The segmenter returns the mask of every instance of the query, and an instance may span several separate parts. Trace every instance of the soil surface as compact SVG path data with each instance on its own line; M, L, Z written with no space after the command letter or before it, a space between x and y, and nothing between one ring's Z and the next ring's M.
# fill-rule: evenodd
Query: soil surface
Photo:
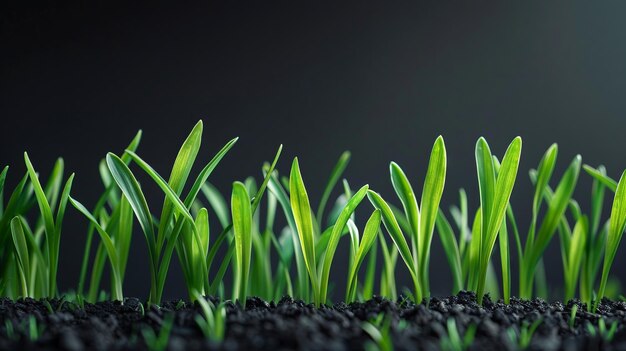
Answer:
M445 298L432 298L428 304L417 305L402 298L395 302L381 298L350 304L338 303L331 307L316 308L312 305L286 297L277 302L266 302L257 298L249 298L245 310L227 301L227 326L225 340L219 344L206 340L194 319L200 312L199 306L181 301L164 303L161 307L144 308L139 300L130 298L123 302L105 302L86 304L82 310L75 304L59 300L39 301L30 299L18 300L0 299L0 350L148 350L143 336L148 327L158 333L167 315L175 314L167 350L198 350L203 349L226 350L358 350L373 347L373 339L364 326L366 322L378 325L391 325L388 329L396 350L441 350L441 340L448 336L448 319L454 318L461 338L468 328L475 328L475 338L469 350L516 350L525 333L536 320L542 319L531 339L528 349L541 350L626 350L626 303L603 300L596 314L590 313L577 301L548 303L540 299L528 300L513 299L509 305L486 298L483 306L477 305L474 293L462 292L457 295ZM616 330L610 341L605 337L615 322ZM575 318L571 319L573 305L579 306ZM598 326L600 319L604 319L604 334Z

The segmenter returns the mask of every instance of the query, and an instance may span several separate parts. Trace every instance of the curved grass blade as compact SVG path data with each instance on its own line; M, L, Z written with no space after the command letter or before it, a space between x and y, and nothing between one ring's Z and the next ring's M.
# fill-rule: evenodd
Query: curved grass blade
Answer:
M252 241L251 233L252 227L252 214L250 198L244 184L236 181L233 185L232 199L231 200L232 205L231 209L232 211L233 225L235 236L235 251L238 282L234 294L241 305L245 307L246 301L248 277L250 266L250 261Z
M602 273L600 286L594 307L594 311L596 310L599 303L604 296L609 273L612 264L616 255L618 247L621 241L626 225L626 171L624 171L621 176L617 186L613 202L609 224L609 229L605 249L605 254Z
M598 169L596 169L588 165L583 165L583 169L590 175L608 188L613 192L615 192L618 184L616 181L606 175L606 173Z
M326 303L329 276L330 272L330 269L334 256L341 234L352 214L367 194L369 187L366 185L356 192L348 202L340 214L334 226L327 246L325 252L320 280L320 294L319 299L320 303Z
M382 197L377 193L371 190L368 190L368 198L375 208L381 210L382 221L403 260L408 268L414 283L416 303L421 303L422 296L421 289L418 278L418 273L414 265L414 260L405 238L391 209Z
M346 293L346 302L352 302L356 297L356 293L358 277L358 272L366 256L376 240L376 236L380 228L381 221L382 219L380 210L376 209L372 214L366 223L362 238L353 262L350 268L347 288Z
M436 140L433 146L424 183L421 200L421 210L419 226L419 236L418 251L420 260L419 265L422 292L427 299L430 295L428 270L430 259L430 251L433 233L439 208L440 201L443 193L445 182L447 163L445 144L443 139L440 135Z
M325 188L316 213L316 217L318 222L318 226L321 227L323 214L327 203L332 191L344 172L350 160L351 154L349 151L345 151L340 157L337 163L334 167L329 178L328 182Z
M301 246L304 262L308 271L313 290L314 300L317 306L321 303L319 299L319 290L317 268L315 257L315 240L312 213L308 196L301 174L297 158L294 158L292 165L289 183L290 187L290 202Z

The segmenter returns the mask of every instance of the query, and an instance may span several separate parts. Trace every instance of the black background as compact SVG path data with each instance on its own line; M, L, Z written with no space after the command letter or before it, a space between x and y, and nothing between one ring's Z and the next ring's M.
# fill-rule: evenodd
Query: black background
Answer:
M512 200L520 218L529 215L532 188L526 174L553 141L559 144L558 176L577 152L587 164L605 163L611 176L618 177L624 167L624 131L626 111L626 49L625 2L473 2L421 1L365 3L263 2L216 1L178 4L114 4L110 2L47 2L40 4L11 2L1 5L0 163L10 165L9 185L15 184L24 171L22 152L27 149L37 169L46 175L57 156L64 156L67 170L77 172L72 195L91 208L101 189L96 167L107 151L120 152L140 127L145 133L139 154L166 176L180 144L198 119L204 119L205 131L200 161L206 162L228 140L237 135L241 139L210 179L228 196L231 182L252 175L259 177L262 162L272 157L279 143L286 145L279 169L286 173L292 158L297 155L315 207L327 176L340 153L348 148L354 154L346 175L354 187L366 183L393 199L388 176L388 161L399 161L412 180L415 189L421 188L431 144L439 134L444 135L448 153L448 176L442 205L446 208L457 200L457 188L466 187L472 208L478 205L473 149L477 137L485 135L495 153L501 156L511 139L520 134L524 142L520 172ZM87 222L72 209L68 213L61 249L60 288L71 289L77 280ZM124 288L127 295L146 297L149 286L145 241L137 229ZM434 294L447 294L451 286L450 274L436 235L431 267ZM558 242L554 239L547 256L547 268L554 291L560 287L562 272ZM165 298L186 297L181 273L176 265L170 271ZM576 195L584 209L588 208L589 177L582 172ZM148 179L142 177L153 211L158 211L162 197ZM345 279L345 255L338 255L332 273L341 284ZM618 254L613 273L626 279L623 255ZM408 284L401 262L397 263L400 282Z

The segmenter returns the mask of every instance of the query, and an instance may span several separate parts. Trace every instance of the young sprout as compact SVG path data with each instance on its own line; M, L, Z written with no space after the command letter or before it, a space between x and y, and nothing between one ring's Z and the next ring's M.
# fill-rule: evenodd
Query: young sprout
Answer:
M469 272L469 287L476 291L478 302L482 304L491 254L502 225L506 209L515 183L521 152L522 142L520 137L516 137L508 147L503 158L497 174L492 153L485 139L481 137L477 142L475 150L481 206L476 215L475 224L470 245Z
M374 243L375 243L377 234L380 228L381 218L380 210L375 210L370 217L366 224L360 244L354 246L358 246L355 256L350 265L349 271L349 275L345 301L349 302L356 300L358 280L358 271L363 261ZM356 236L357 240L358 236Z
M473 343L477 328L477 324L472 324L467 327L463 336L459 332L454 318L449 318L446 323L447 329L447 334L442 337L440 344L442 350L451 351L462 351L467 350L472 343Z
M517 224L512 210L508 211L509 219L514 229L519 259L520 298L530 298L532 294L535 275L538 270L544 252L556 231L559 225L563 225L564 216L567 208L571 203L571 197L576 186L580 169L581 158L578 154L572 161L559 182L554 192L550 189L549 184L556 162L558 150L557 144L553 144L546 152L540 162L536 172L531 172L531 178L535 184L535 190L533 199L531 223L525 245L522 247ZM580 249L580 242L576 242L572 248L568 243L563 249L564 257L564 264L567 270L579 271L580 262L575 251ZM540 226L537 230L538 216L543 200L547 203L547 209ZM586 236L586 226L585 219L579 226L578 241L583 240L582 236ZM567 278L570 283L570 292L575 283L572 274ZM569 240L571 235L562 232L561 238ZM570 262L568 252L572 251L574 259ZM571 263L579 266L570 268Z
M104 191L99 198L91 213L94 217L98 217L100 226L111 234L111 238L115 238L115 242L128 241L128 246L130 246L131 235L127 235L125 231L133 229L131 223L126 223L127 227L122 227L122 231L118 234L116 229L123 195L119 193L118 188L111 176L104 159L100 161L99 169L101 178L105 187ZM107 258L106 249L102 240L98 245L97 252L93 264L88 294L84 296L84 289L91 250L93 235L96 230L96 227L91 220L87 230L87 237L85 245L81 267L80 276L76 293L79 304L83 305L83 297L86 297L87 301L96 302L100 287L100 283L103 271ZM134 151L138 148L142 135L141 129L131 141L126 149ZM122 262L127 259L128 253L121 250L118 256ZM118 282L114 277L111 281L111 291L116 291ZM121 158L128 165L131 160L129 155L123 154ZM118 274L123 281L125 269L122 269L122 274ZM132 210L129 218L125 217L128 221L132 221ZM107 212L107 205L111 209Z
M365 349L369 351L390 351L394 350L393 341L391 333L391 318L387 316L379 315L375 321L371 322L363 322L361 325L362 329L372 338L373 342L370 342L365 345Z
M53 297L57 295L57 275L60 241L63 221L74 174L68 178L62 191L61 187L63 179L63 160L59 159L56 163L45 187L42 186L27 153L23 153L27 170L27 174L16 187L4 211L0 211L0 230L2 247L0 259L5 263L1 269L5 272L0 280L0 286L9 287L12 291L7 295L12 296L35 297ZM31 199L33 192L39 209L39 218L33 231L27 222L26 213L31 205ZM8 168L6 167L0 175L0 192L2 191ZM8 267L14 267L15 277L6 276ZM13 252L6 251L5 247L14 249ZM31 180L27 188L27 180Z
M575 325L575 322L578 309L578 305L573 305L570 312L570 316L568 322L570 329L573 329Z
M391 163L390 169L392 184L404 208L404 215L409 224L409 232L411 248L409 248L405 235L399 224L402 220L397 218L389 204L377 193L373 191L368 191L368 197L375 208L381 210L383 223L407 267L412 278L414 286L414 297L417 303L430 296L428 267L430 258L430 249L435 222L445 182L446 170L446 151L443 139L440 135L435 142L432 150L424 184L420 206L418 206L415 194L410 183L401 168L395 163Z
M165 316L158 334L150 327L146 327L141 330L146 345L150 351L165 351L169 343L170 334L173 327L174 321L174 314L170 313Z
M626 226L626 171L624 171L617 185L614 198L610 217L608 235L605 248L605 253L600 285L593 309L595 311L604 296L610 269L615 258L619 244Z
M289 180L290 190L290 203L300 242L304 261L308 272L313 292L313 300L318 306L326 302L330 269L339 240L350 217L369 190L367 184L356 192L346 204L333 226L320 236L320 241L324 240L328 243L324 246L316 242L316 235L312 213L307 192L301 175L297 157L293 162ZM322 265L320 269L317 264L318 260Z
M196 301L200 306L202 315L196 315L195 320L206 338L216 342L222 341L224 339L226 328L226 312L224 303L215 306L209 301L204 299L203 297L196 293Z
M511 326L507 331L507 335L509 338L509 340L521 350L525 350L529 347L535 332L539 326L543 321L542 319L536 319L532 324L525 321L520 328L519 333Z
M165 181L152 167L131 150L127 150L126 154L149 175L165 194L165 198L158 224L158 230L155 230L156 225L138 181L133 173L121 158L111 153L107 154L106 161L112 177L128 200L147 240L150 263L151 286L149 302L153 304L160 303L163 290L173 252L176 248L180 252L186 249L190 254L183 257L183 268L191 299L193 290L204 292L209 289L207 262L190 256L194 251L188 245L195 245L199 248L204 248L208 238L202 238L196 222L203 227L204 222L195 220L189 212L202 186L217 165L238 139L234 139L227 143L201 171L183 201L180 197L198 152L202 134L202 122L199 121L181 147L171 172L169 181ZM209 233L204 231L205 237Z
M250 266L251 246L251 235L252 215L251 202L248 193L244 184L240 182L234 182L233 187L232 198L231 202L233 223L235 237L236 257L235 265L237 268L236 282L234 294L235 298L245 307L246 302L248 278Z

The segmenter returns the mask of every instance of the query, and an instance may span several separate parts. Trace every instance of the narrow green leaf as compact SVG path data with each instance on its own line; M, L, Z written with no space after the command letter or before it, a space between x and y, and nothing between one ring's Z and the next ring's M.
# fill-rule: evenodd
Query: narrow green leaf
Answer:
M588 165L583 165L583 169L590 175L608 188L613 192L615 192L618 184L616 181L609 177L603 172Z
M344 227L357 207L366 195L369 188L366 184L356 193L353 196L348 202L340 214L333 228L328 245L326 248L320 280L320 303L325 303L326 301L330 269L338 243Z
M246 303L248 277L250 266L250 261L252 240L251 236L252 224L252 215L250 198L244 184L240 182L234 182L233 187L231 206L236 250L235 251L238 273L238 280L237 289L235 295L244 308Z
M440 210L436 221L437 231L441 240L453 277L453 295L463 289L463 279L461 261L461 257L457 241L451 226L442 211Z
M418 245L420 278L423 292L426 297L430 297L428 270L430 259L430 251L432 240L433 232L435 225L440 202L443 192L445 183L447 160L445 145L443 138L440 135L436 140L432 149L428 167L423 188L421 202L421 210L419 228L419 243Z
M600 286L597 297L594 310L596 309L599 302L604 296L609 273L611 267L615 257L626 226L626 171L624 171L621 176L616 189L612 207L606 244L604 260Z
M419 286L418 273L414 265L414 260L405 238L391 209L384 199L377 193L371 190L369 190L367 195L370 201L375 208L381 210L382 219L383 223L403 260L408 268L415 285L415 297L417 302L421 303L421 287Z
M20 272L22 287L22 293L24 297L31 297L29 289L30 274L31 270L30 265L30 257L21 220L16 216L11 221L11 232L12 236Z
M332 171L327 184L324 191L317 210L316 217L318 221L318 226L321 226L323 214L327 203L332 191L344 172L350 160L351 155L349 151L345 151L340 157L337 163L334 167Z
M319 296L319 290L317 268L315 257L315 240L312 214L308 196L301 174L297 158L294 158L291 170L289 183L290 187L290 203L298 233L304 261L307 268L313 289L314 299L316 304L320 305Z
M366 256L372 247L376 239L376 235L380 229L380 225L382 219L380 210L376 209L372 214L366 223L362 238L353 262L349 270L349 275L346 293L346 302L350 302L355 299L356 295L357 282L358 278L358 272Z

